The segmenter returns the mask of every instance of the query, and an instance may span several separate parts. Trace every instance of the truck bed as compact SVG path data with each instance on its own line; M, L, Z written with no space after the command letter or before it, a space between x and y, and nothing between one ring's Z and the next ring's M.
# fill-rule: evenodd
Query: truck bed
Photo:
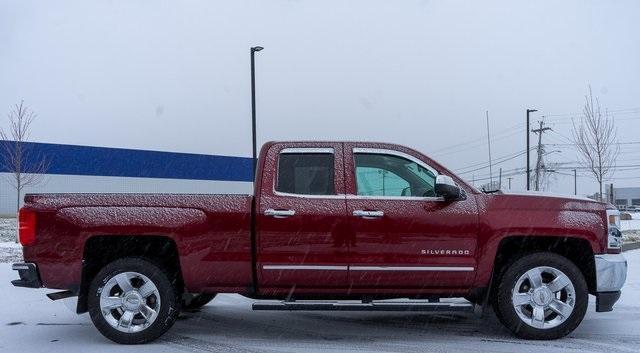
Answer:
M113 240L114 236L129 237L169 237L177 250L186 288L194 292L244 288L249 288L252 280L251 261L251 195L140 194L27 194L25 198L25 208L37 212L37 238L34 244L24 247L25 260L30 261L37 258L43 285L49 288L75 289L79 286L83 268L82 261L87 249L106 237ZM108 251L108 243L102 243L98 247Z

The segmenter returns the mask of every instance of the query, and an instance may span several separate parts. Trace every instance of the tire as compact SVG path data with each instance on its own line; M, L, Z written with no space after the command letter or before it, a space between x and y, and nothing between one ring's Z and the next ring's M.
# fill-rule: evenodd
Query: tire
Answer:
M190 296L190 298L185 299L183 295L182 303L181 307L183 311L188 311L197 310L201 308L207 304L215 298L217 294L206 294L195 294Z
M588 291L586 282L583 275L576 265L566 258L557 254L548 252L541 252L523 256L511 263L501 277L494 295L494 310L499 320L518 337L526 339L543 340L549 340L563 337L572 332L582 321L586 313L588 301Z
M112 262L103 267L91 282L88 295L88 307L91 319L99 332L107 338L119 344L141 344L155 340L171 328L179 315L181 300L175 284L175 276L170 276L159 266L147 260L140 258L124 258Z

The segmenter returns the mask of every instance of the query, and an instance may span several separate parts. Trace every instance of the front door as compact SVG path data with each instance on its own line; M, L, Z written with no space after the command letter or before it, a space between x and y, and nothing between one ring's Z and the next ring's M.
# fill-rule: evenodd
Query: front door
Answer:
M358 144L345 144L345 161L347 185L347 213L355 236L350 255L350 281L353 288L410 288L417 289L462 287L470 284L474 277L476 264L475 259L476 239L478 229L477 206L472 196L462 201L445 201L435 194L434 187L438 170L421 160L422 156L410 150L393 146L382 148L378 145Z
M348 234L346 226L346 204L344 192L343 147L342 143L273 144L266 155L257 216L257 262L260 287L273 293L280 291L292 292L304 292L305 288L318 288L345 289L348 283L348 242L344 239Z

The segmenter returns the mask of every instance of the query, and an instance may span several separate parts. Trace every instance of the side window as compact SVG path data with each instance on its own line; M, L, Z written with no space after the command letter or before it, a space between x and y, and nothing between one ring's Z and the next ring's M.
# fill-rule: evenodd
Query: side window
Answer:
M409 183L394 173L388 170L377 168L356 166L357 181L358 189L358 195L375 196L403 196L403 191L410 187Z
M354 153L355 163L357 194L367 196L395 196L418 197L435 197L435 174L415 162L399 156L374 153Z
M276 190L280 192L305 195L335 195L334 176L334 155L331 153L291 153L283 152L279 154L277 182Z

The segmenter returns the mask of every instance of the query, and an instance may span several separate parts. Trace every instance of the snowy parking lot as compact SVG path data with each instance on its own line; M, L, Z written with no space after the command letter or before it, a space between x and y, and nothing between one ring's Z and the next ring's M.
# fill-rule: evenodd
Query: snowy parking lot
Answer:
M9 264L0 264L0 291L2 298L0 309L0 351L5 352L168 352L423 352L427 351L450 352L637 352L640 342L640 249L624 253L630 264L628 278L621 298L611 313L595 313L593 297L585 321L568 337L554 341L525 341L514 338L497 321L492 313L485 319L480 319L471 314L340 312L255 312L251 310L252 300L235 295L221 295L199 312L183 315L169 333L156 342L142 346L119 346L102 337L93 326L87 314L78 316L73 311L75 303L74 298L53 302L45 297L46 290L15 288L8 282L16 277Z
M630 213L631 219L627 220L621 220L621 228L623 236L625 243L640 242L640 212L634 212Z

